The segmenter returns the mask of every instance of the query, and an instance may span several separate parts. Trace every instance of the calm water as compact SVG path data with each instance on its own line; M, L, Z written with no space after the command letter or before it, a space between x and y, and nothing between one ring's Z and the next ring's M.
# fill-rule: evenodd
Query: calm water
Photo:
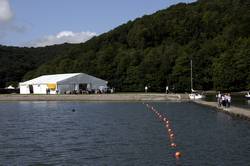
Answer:
M147 165L152 166L165 165L204 166L210 165L215 166L249 166L250 162L250 122L233 118L228 115L214 111L213 109L190 103L178 103L172 102L150 103L160 112L170 119L176 135L176 142L178 146L178 150L182 152L182 158L178 161L173 157L174 149L169 146L169 141L164 126L156 117L153 113L147 110L146 106L141 103L112 103L56 102L0 102L0 165L98 165L112 165L116 166L131 165L141 166ZM72 113L72 109L77 110Z

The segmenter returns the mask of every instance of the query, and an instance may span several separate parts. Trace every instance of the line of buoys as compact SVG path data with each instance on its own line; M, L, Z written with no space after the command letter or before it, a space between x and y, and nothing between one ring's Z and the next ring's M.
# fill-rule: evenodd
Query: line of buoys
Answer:
M147 107L149 111L151 111L155 113L159 120L163 122L165 127L166 127L170 143L170 145L172 148L176 148L177 146L175 142L174 143L175 135L172 129L170 124L170 120L166 117L164 116L159 112L152 106L151 106L148 104L146 104L146 108ZM175 158L178 159L182 156L181 152L177 151L176 151L174 155Z

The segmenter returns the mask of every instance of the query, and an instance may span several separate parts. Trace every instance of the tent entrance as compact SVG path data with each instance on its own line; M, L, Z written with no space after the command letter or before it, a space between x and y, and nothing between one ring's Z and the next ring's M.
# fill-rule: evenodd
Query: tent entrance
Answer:
M79 84L79 90L85 90L83 91L87 90L87 84L86 83L83 83Z
M32 94L34 93L33 86L34 85L29 85L29 89L31 95Z

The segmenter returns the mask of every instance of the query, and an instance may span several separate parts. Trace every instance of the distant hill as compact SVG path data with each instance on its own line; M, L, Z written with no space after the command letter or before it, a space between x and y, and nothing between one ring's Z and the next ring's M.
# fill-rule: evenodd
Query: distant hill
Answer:
M17 86L19 82L23 80L24 75L28 72L37 69L41 64L46 63L59 56L62 57L68 52L73 45L67 44L62 44L64 45L59 45L37 48L26 48L14 47L0 46L0 87L1 88L5 87L11 84Z
M181 3L155 13L151 15L147 15L122 25L109 32L93 38L85 43L81 44L67 44L42 48L24 48L0 47L0 59L2 63L0 67L0 87L10 82L17 82L23 79L29 79L44 74L78 72L83 72L94 75L109 81L110 85L114 87L119 91L143 91L145 85L149 85L151 91L164 91L166 85L177 91L190 91L190 59L193 59L193 74L194 88L205 90L215 89L236 91L250 89L250 0L200 0L190 4Z

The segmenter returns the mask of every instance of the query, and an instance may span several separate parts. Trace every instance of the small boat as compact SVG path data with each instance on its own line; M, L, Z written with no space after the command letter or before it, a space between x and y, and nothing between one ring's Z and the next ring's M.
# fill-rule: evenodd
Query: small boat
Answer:
M250 99L250 90L245 96L247 99Z
M191 93L189 95L189 99L193 100L197 99L201 99L205 97L193 89L193 81L192 74L193 76L192 69L192 60L190 61L191 71Z
M192 100L205 98L203 97L205 96L192 89L191 91L193 91L189 94L189 98Z
M189 94L189 98L192 100L205 98L204 97L204 96L198 93L193 93Z

